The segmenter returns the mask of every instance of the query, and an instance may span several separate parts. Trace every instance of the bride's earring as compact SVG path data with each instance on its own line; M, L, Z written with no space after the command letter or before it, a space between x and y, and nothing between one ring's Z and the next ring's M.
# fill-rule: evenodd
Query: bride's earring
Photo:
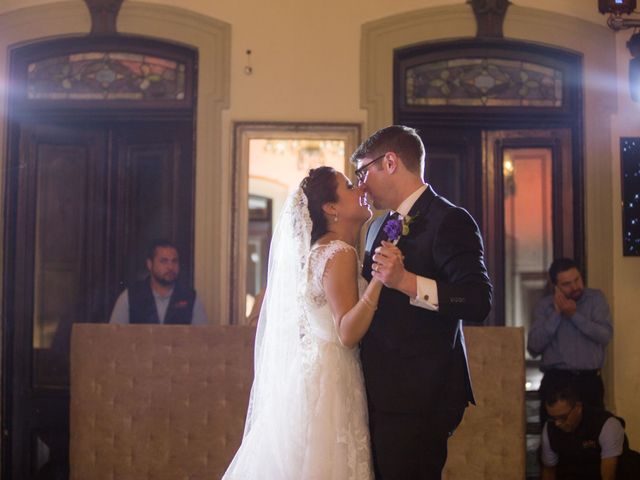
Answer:
M334 217L334 222L337 223L339 219L338 217L338 213L336 213Z

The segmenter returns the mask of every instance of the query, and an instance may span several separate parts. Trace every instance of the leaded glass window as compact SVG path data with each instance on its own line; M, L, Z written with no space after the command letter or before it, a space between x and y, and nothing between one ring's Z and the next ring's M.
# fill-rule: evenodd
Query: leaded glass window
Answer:
M458 58L449 60L426 63L408 68L405 73L406 91L406 101L408 106L457 106L482 107L561 107L563 102L563 72L543 65L523 61L494 58Z
M181 100L185 98L186 65L169 59L142 54L117 52L84 52L54 57L28 64L27 77L27 99L32 100L122 100L143 101L147 100L162 101Z

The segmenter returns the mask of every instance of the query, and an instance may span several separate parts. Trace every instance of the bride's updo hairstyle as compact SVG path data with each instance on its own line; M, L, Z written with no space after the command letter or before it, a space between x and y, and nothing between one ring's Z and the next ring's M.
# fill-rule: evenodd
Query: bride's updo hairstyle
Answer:
M328 231L326 218L322 208L324 204L337 201L337 186L336 170L331 167L324 166L309 170L308 176L303 179L300 185L307 198L310 217L312 222L311 246Z

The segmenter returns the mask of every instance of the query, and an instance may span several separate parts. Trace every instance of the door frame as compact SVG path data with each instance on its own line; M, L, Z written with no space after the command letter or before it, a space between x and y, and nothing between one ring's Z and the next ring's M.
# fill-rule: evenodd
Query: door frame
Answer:
M10 83L12 90L8 107L7 149L6 172L3 201L5 210L3 240L2 339L3 343L2 360L2 478L21 478L30 474L34 459L28 456L33 447L25 415L18 421L22 404L18 399L22 392L14 392L16 377L23 378L24 392L31 391L32 359L26 354L32 350L23 345L22 350L14 343L21 339L26 341L33 319L16 321L16 310L30 313L33 302L33 284L30 292L19 292L14 281L16 275L34 269L29 261L22 265L15 263L18 258L28 259L28 244L16 242L16 229L29 227L16 217L16 207L19 201L30 202L25 196L28 192L19 190L21 144L20 133L22 126L32 123L47 124L77 124L101 126L112 124L146 124L164 120L189 123L191 130L190 139L195 143L196 120L197 50L160 40L120 35L116 37L68 37L39 40L16 46L10 50ZM179 101L162 102L154 101L144 103L119 101L112 102L44 101L30 102L26 96L25 79L27 65L42 58L75 52L108 49L120 51L133 51L145 54L184 59L189 70L185 98ZM51 394L68 403L68 388L62 388ZM189 152L194 172L192 180L195 185L195 146L191 145ZM191 224L194 225L195 198L192 198ZM189 235L192 248L194 236L193 228ZM112 249L105 248L105 255L113 254ZM29 238L29 232L23 232L23 238Z
M298 123L276 122L235 122L234 127L234 141L232 183L232 196L233 200L230 237L232 247L231 260L235 268L230 271L228 282L229 302L231 307L229 324L246 324L245 308L246 300L246 249L249 219L248 215L250 144L252 139L290 140L342 140L345 145L345 155L355 150L360 140L360 124L342 123ZM345 173L352 172L353 167L345 156Z
M502 165L504 149L517 148L549 148L552 153L552 197L553 253L554 259L561 256L573 258L580 262L576 246L583 244L584 231L576 230L582 228L581 222L577 222L575 211L582 211L581 202L574 203L574 190L576 181L573 177L571 131L566 129L493 130L482 132L483 152L483 233L485 240L486 263L494 286L492 311L487 321L489 325L505 325L505 260L504 215L504 182Z
M230 221L231 200L229 187L228 144L225 140L223 128L223 112L229 108L231 96L231 25L210 15L199 13L191 9L155 3L124 2L119 12L117 28L120 34L137 35L192 47L199 52L196 112L198 129L195 133L195 158L197 175L195 189L195 215L198 220L194 234L194 276L195 284L209 317L224 323L229 314L228 277L231 268L230 253L231 247L225 237ZM9 57L13 49L30 42L67 36L85 35L91 30L90 19L85 2L61 1L14 9L0 14L0 78L8 84L9 70ZM8 152L8 107L6 95L0 98L0 151ZM5 155L0 155L0 190L4 189L8 172ZM0 196L0 207L6 214L5 195L3 190ZM220 209L211 209L211 205L220 205Z
M481 215L476 219L483 228L483 240L490 253L487 264L498 285L503 285L502 255L495 255L497 245L503 245L499 234L494 231L502 220L502 213L497 211L495 195L502 195L502 170L495 171L496 151L485 149L487 137L480 132L505 131L527 131L540 133L531 138L506 135L495 144L498 149L506 148L510 145L549 146L556 151L563 145L570 145L570 158L558 153L563 169L559 178L571 178L570 187L562 196L554 197L558 204L573 204L573 222L569 229L573 234L571 238L554 243L554 252L572 257L581 264L585 264L582 128L582 55L568 50L513 40L468 38L454 41L433 41L396 49L394 53L394 123L405 124L418 129L445 130L454 128L474 132L481 143L476 149L483 152L482 177L477 176L483 195ZM562 102L559 107L450 106L410 105L407 101L405 72L417 64L443 60L469 57L478 58L497 58L527 61L550 66L563 74ZM490 315L485 323L489 325L504 325L504 310L503 299L498 291ZM550 134L541 132L562 129L569 133L561 140L548 138ZM554 184L554 194L561 195L561 190ZM554 226L570 226L563 223Z

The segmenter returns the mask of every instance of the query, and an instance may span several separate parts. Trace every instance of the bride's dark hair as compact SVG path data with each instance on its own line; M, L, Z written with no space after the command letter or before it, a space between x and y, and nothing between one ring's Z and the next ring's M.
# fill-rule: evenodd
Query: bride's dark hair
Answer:
M328 231L327 222L322 207L324 204L337 201L337 185L336 170L331 167L324 166L309 170L308 176L303 179L300 185L307 198L310 217L312 222L311 246L322 236Z

